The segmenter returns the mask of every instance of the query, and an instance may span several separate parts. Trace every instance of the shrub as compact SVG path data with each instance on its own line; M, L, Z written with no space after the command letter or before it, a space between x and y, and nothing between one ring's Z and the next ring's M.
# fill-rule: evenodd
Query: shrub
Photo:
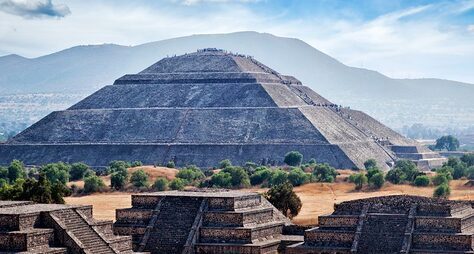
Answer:
M5 180L5 181L8 180L8 169L5 167L0 167L0 179Z
M92 193L102 191L105 186L105 185L102 179L96 175L91 175L93 176L86 177L84 180L84 192L87 193Z
M445 198L449 196L450 194L450 188L448 184L442 184L438 186L437 186L434 191L433 196L439 198Z
M169 188L173 190L183 190L185 186L185 184L183 180L179 178L176 178L169 183Z
M474 180L474 166L470 166L467 170L467 178L471 180Z
M119 190L124 188L127 182L127 178L126 175L121 172L115 172L111 174L111 187L115 189Z
M442 167L435 170L437 174L441 174L445 175L448 181L452 180L453 178L454 169L450 166L446 165L443 165Z
M224 159L226 160L222 160L219 164L219 168L222 169L224 169L228 167L232 166L232 164L230 160L228 159Z
M309 177L308 176L302 169L298 168L293 168L288 175L288 181L294 186L299 186L308 182L309 181Z
M284 163L285 163L290 166L298 166L302 163L303 157L303 155L297 151L291 151L286 154L284 158Z
M273 186L269 191L264 194L264 197L274 206L280 211L287 217L291 219L298 214L302 207L302 203L300 199L293 190L293 186L289 183Z
M355 185L355 189L358 190L362 189L363 185L367 183L368 181L367 177L362 173L357 173L359 174L354 174L354 177L353 175L352 180Z
M143 187L147 187L148 185L148 176L146 172L142 169L138 169L140 170L135 171L131 174L130 181L133 185L134 186L138 188Z
M394 169L399 169L404 173L406 181L413 182L416 177L419 173L419 171L414 162L407 160L398 160L395 165Z
M161 177L156 180L153 185L152 188L157 191L166 191L168 188L169 181L165 178Z
M138 167L143 166L143 163L140 161L135 161L131 163L130 166L131 167Z
M430 180L428 176L424 175L420 175L416 177L414 181L414 185L420 187L425 187L429 185L430 184Z
M313 175L318 182L333 182L335 179L337 175L337 173L336 169L330 166L326 163L322 164L316 164L313 170Z
M315 159L313 158L311 158L308 162L308 164L316 164L317 163Z
M169 168L175 168L175 164L173 160L172 162L171 160L167 162L166 167Z
M44 165L40 168L40 173L45 174L46 178L53 184L57 182L59 182L65 185L69 182L69 177L70 177L69 173L71 166L68 164L61 162L57 162L59 163L52 163Z
M370 178L368 178L369 185L373 188L379 189L384 186L385 180L383 174L384 173L375 173L377 174L373 174Z
M17 179L22 178L23 178L25 174L25 170L23 162L22 162L18 160L13 160L10 164L7 170L8 174L8 178L10 182L10 183L14 183Z
M286 171L279 169L272 171L271 174L269 181L269 185L272 186L281 185L287 182L288 180L288 174Z
M120 161L116 160L109 163L109 171L112 173L118 171L125 171L131 166L128 162L124 161Z
M222 172L222 171L218 173L213 175L211 178L210 185L215 187L224 188L228 188L232 187L232 177L230 173L224 172Z
M87 171L90 170L89 166L84 163L73 163L71 165L69 173L70 173L70 179L71 181L75 181L80 180L84 178Z
M394 184L401 184L406 179L406 175L402 170L398 168L395 168L388 171L385 177L386 180Z
M256 186L254 185L259 185L266 181L269 181L270 177L271 177L272 173L268 168L264 167L259 167L250 177L250 181L251 185ZM263 169L257 170L260 168L265 168Z
M369 180L373 175L378 174L382 174L383 176L383 173L379 168L375 167L371 167L370 170L369 168L366 175Z
M368 170L374 168L378 167L377 166L376 160L374 159L370 159L364 162L364 167Z
M222 170L222 172L231 174L231 183L233 187L240 187L238 188L246 187L250 186L250 180L247 172L241 167L235 167L229 166Z
M460 160L465 163L466 163L467 167L469 167L474 166L474 153L468 153L470 154L465 154L462 156L461 156Z
M193 165L189 166L187 166L187 167L180 170L179 171L176 175L176 177L183 179L185 182L185 184L190 184L197 180L205 178L205 176L203 172L197 167Z
M437 173L432 179L433 184L436 186L446 184L446 186L449 182L447 175L442 173Z

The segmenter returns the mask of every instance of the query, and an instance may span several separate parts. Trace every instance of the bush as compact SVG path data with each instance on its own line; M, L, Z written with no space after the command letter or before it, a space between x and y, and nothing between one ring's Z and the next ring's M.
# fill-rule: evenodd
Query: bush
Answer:
M231 176L231 183L233 187L236 187L241 188L250 186L250 180L248 174L244 168L240 167L235 167L229 166L224 169L220 172L229 173Z
M143 187L148 187L148 176L146 172L142 169L140 169L138 170L133 172L131 175L130 181L133 185L134 186L138 188Z
M471 180L474 180L474 166L470 166L467 170L467 178Z
M302 203L300 199L293 190L293 186L289 183L273 186L269 191L264 194L264 197L274 206L280 211L287 217L291 219L298 214L302 207Z
M183 190L185 186L185 184L183 180L179 178L176 178L169 183L169 188L173 190Z
M185 182L185 184L190 184L197 180L205 178L205 176L203 172L197 167L193 165L189 166L187 166L187 167L180 170L178 172L176 175L176 177L183 179Z
M437 173L432 179L433 184L436 186L437 186L445 184L447 185L449 182L447 175L442 173Z
M454 169L450 166L446 165L443 165L442 167L435 170L437 174L440 174L445 175L448 181L452 180L453 178Z
M337 173L336 169L330 166L326 163L322 164L316 164L313 170L313 175L316 181L321 182L333 182L335 179L337 175Z
M455 137L451 135L446 135L448 136L443 136L437 139L436 142L435 149L440 150L456 151L459 147L460 146L459 142Z
M71 181L75 181L80 180L84 178L87 171L90 170L89 166L84 163L73 163L71 165L69 173L70 173L70 179Z
M368 181L368 180L365 174L361 173L357 173L359 174L354 174L351 180L355 185L355 189L358 190L362 189L362 188Z
M367 174L366 175L369 180L373 175L378 174L382 174L383 176L383 172L378 168L376 167L371 167L367 172Z
M260 167L256 169L256 170L250 177L250 181L251 185L256 186L254 185L259 185L266 181L269 181L270 177L271 177L272 173L268 168L264 167ZM260 169L263 168L265 169ZM261 170L258 170L259 169Z
M126 175L120 172L115 172L111 174L111 187L117 190L123 189L125 186L127 182L127 178Z
M413 182L417 175L420 173L415 163L411 161L407 160L398 160L395 165L394 169L399 169L404 173L406 181Z
M310 164L316 164L317 163L315 159L313 158L311 158L308 162L308 164L312 165Z
M365 160L364 165L365 169L368 170L374 168L378 167L377 166L376 160L374 159L370 159L366 161Z
M269 185L272 186L281 185L287 182L288 180L288 174L286 171L279 169L272 171L271 174L269 181Z
M309 177L308 176L302 169L298 168L293 168L288 175L288 181L294 186L299 186L308 182L309 181Z
M416 177L414 181L414 185L420 187L425 187L429 185L430 184L430 180L428 176L424 175L420 175Z
M165 178L158 178L154 183L152 187L154 190L159 191L166 191L168 188L169 181Z
M222 160L219 164L219 168L222 169L224 169L228 167L232 166L232 164L230 160L228 159L224 159L226 160Z
M404 182L406 178L406 177L405 173L400 169L399 168L395 168L388 171L385 177L386 180L394 184L400 184Z
M445 198L449 196L450 194L450 188L448 184L442 184L438 186L437 186L434 191L433 196L439 198Z
M298 166L302 163L303 159L303 155L297 151L291 151L285 155L284 162L285 163L290 166Z
M109 171L112 173L118 171L125 171L131 166L128 162L124 161L120 161L116 160L109 163Z
M384 173L375 173L377 174L373 174L370 178L368 178L369 185L373 188L379 189L384 186L385 180L383 174Z
M215 187L224 188L228 188L232 187L232 177L230 173L220 171L219 173L212 175L210 183L211 186Z
M23 162L22 162L18 160L13 160L10 164L7 170L8 174L8 178L10 183L14 183L17 179L22 178L25 176L25 170Z
M131 163L130 166L131 167L138 167L143 166L143 163L140 161L135 161Z
M52 163L44 165L40 168L40 173L45 174L46 178L53 184L57 182L59 182L65 185L69 182L69 178L70 176L69 172L71 167L70 165L62 162L57 162L59 163Z
M8 169L5 167L1 167L0 165L0 179L7 181L8 179Z
M467 167L469 167L474 166L474 153L468 153L470 154L465 154L462 156L461 156L460 160L465 163L466 163Z
M175 168L175 164L174 161L168 161L166 165L167 168Z
M92 193L102 191L105 186L105 185L102 179L96 175L91 175L93 176L86 177L84 180L84 192L87 193Z

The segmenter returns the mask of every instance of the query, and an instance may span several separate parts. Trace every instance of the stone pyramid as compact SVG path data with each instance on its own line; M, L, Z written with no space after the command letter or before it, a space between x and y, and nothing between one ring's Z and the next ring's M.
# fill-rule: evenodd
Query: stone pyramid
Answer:
M213 166L223 159L229 159L237 165L249 161L268 164L281 164L285 153L294 150L301 152L307 160L313 158L339 168L362 168L365 160L373 158L385 167L399 157L407 158L430 165L441 160L438 155L421 149L415 142L404 137L362 112L335 105L304 85L294 77L282 75L250 57L213 49L205 49L189 54L165 58L137 74L122 76L112 85L106 86L68 109L52 113L19 134L6 144L0 146L0 163L4 164L14 159L21 159L27 164L38 164L60 161L82 161L94 166L104 166L113 160L139 160L145 163L155 163L162 164L172 160L178 165L195 164L199 166Z

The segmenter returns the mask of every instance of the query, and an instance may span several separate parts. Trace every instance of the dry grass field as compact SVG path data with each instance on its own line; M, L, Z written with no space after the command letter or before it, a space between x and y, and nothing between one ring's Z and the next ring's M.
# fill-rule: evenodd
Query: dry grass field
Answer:
M408 185L394 185L387 183L381 190L375 191L368 190L358 191L354 191L354 184L343 181L348 175L350 171L342 171L340 175L335 183L311 183L295 188L295 191L304 204L299 215L293 219L296 224L307 225L317 224L317 218L319 215L330 214L333 210L334 203L363 198L398 194L419 195L431 197L434 189L433 187L425 187L421 188ZM69 197L65 199L68 204L90 204L94 206L94 218L101 219L115 220L115 209L122 208L127 208L131 206L131 193L117 192L109 192L77 197ZM450 198L456 200L474 200L474 187L465 186L466 180L457 180L450 183L452 191ZM153 182L158 177L164 176L170 179L174 178L176 171L165 168L144 167L151 176ZM263 192L266 189L258 189L252 188L247 191ZM103 179L107 181L107 176Z

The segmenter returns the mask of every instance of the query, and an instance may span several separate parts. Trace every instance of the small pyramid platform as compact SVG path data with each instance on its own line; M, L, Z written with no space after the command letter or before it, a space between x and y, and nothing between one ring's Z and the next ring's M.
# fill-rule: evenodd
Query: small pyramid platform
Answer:
M92 218L92 206L76 206L53 204L38 204L26 201L0 201L0 253L11 253L74 254L92 253L103 254L112 254L116 253L125 254L133 254L132 247L132 240L130 236L117 236L113 234L113 221L97 221Z
M367 254L390 253L402 253L425 254L442 253L449 254L474 253L474 214L473 203L462 201L452 201L405 195L396 195L343 202L335 205L335 210L333 214L319 217L319 227L306 230L303 243L298 243L287 247L286 254L331 254L358 253Z
M322 163L328 163L337 168L363 168L363 162L370 158L375 159L385 168L399 157L411 159L429 167L440 164L443 160L437 153L422 152L417 143L404 137L362 112L341 107L332 103L304 85L294 77L282 75L250 57L213 49L207 49L189 54L165 58L139 73L121 77L112 85L105 87L68 109L52 113L16 136L6 144L0 146L0 164L6 164L15 159L19 159L30 165L35 165L59 161L71 162L82 161L93 166L106 166L112 160L139 160L147 164L163 164L171 160L177 165L195 164L203 167L214 166L223 159L229 159L237 165L250 161L265 164L281 164L286 153L293 150L301 152L306 159L313 158Z
M282 244L282 230L285 225L291 225L290 221L286 218L264 198L260 194L234 191L172 191L132 195L132 208L116 210L116 221L114 225L114 231L116 235L132 236L134 244L132 248L136 251L145 251L153 254L166 253L170 254L187 253L206 254L239 253L266 254L277 253Z

